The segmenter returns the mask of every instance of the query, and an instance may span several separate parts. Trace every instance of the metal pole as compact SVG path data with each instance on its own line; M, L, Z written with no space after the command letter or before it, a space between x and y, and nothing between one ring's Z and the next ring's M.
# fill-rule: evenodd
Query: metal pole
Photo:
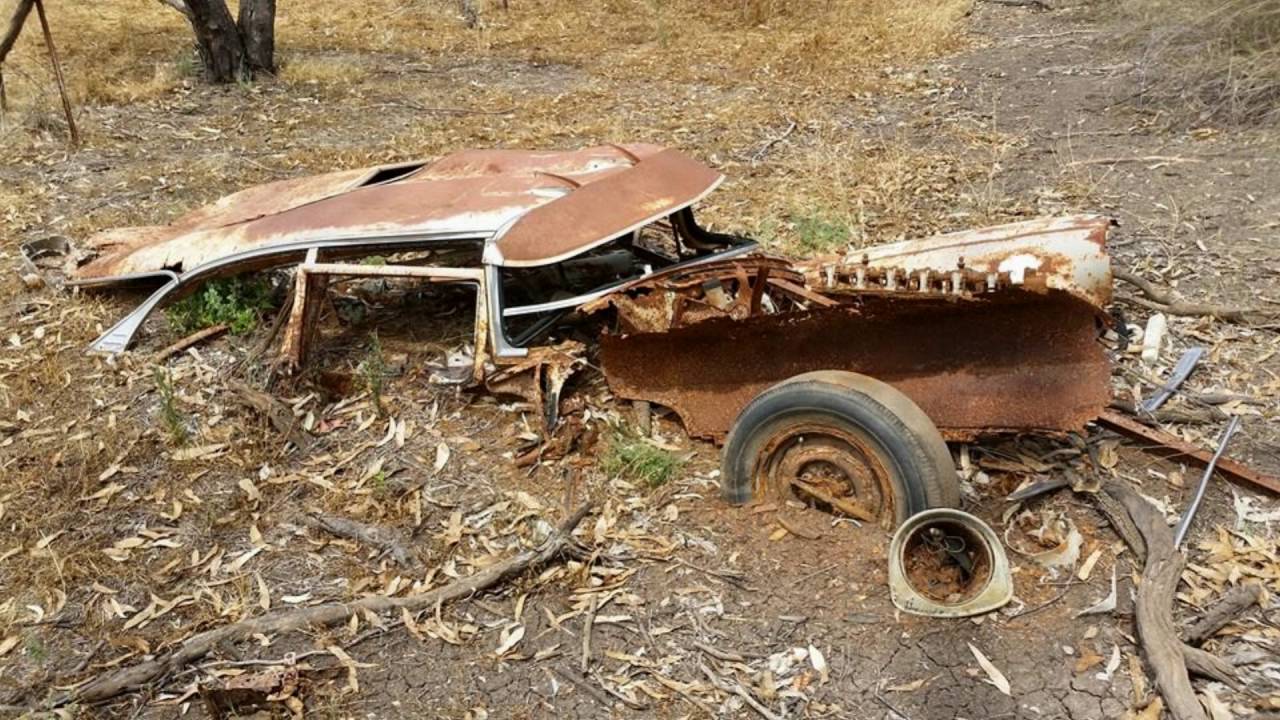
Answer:
M53 41L43 5L43 0L35 0L35 5L42 29L46 45L57 83L64 111L68 124L71 139L73 146L80 146L80 136L74 118L70 102L66 90L65 83L57 53Z
M1219 439L1218 446L1206 468L1193 498L1179 522L1175 536L1175 548L1181 547L1194 517L1204 496L1208 482L1212 475L1219 459L1240 423L1240 416L1233 416Z

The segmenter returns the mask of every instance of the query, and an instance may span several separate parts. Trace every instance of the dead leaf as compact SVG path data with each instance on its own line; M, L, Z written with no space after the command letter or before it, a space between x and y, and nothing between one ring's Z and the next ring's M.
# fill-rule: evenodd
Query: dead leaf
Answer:
M251 502L258 503L261 499L261 493L257 487L251 479L245 477L238 482L238 486L246 493Z
M920 678L920 679L907 683L887 687L886 692L913 692L921 688L929 678Z
M1131 710L1125 714L1124 720L1160 720L1163 709L1163 699L1157 695L1146 707L1138 711Z
M1088 557L1081 566L1078 575L1079 580L1084 581L1088 581L1093 569L1100 558L1102 553L1101 549L1095 549Z
M265 582L260 573L255 572L254 575L258 589L259 597L258 605L264 610L270 610L271 604L269 590Z
M451 454L449 446L444 442L437 443L434 465L434 472L438 474L445 466L448 462Z
M329 645L325 649L336 658L347 670L347 683L342 692L345 694L353 694L359 692L359 684L357 676L357 668L364 668L375 667L375 665L367 663L361 663L356 661L340 647L336 645Z
M829 667L822 652L811 644L808 647L810 662L815 671L819 673L820 683L826 683L829 679Z
M1011 687L1009 682L1002 672L983 655L972 643L968 643L969 648L982 669L985 671L989 678L988 682L994 686L1001 692L1007 696L1011 696Z
M525 628L523 624L515 623L504 627L500 635L500 642L495 652L496 656L501 657L505 655L513 649L525 635Z

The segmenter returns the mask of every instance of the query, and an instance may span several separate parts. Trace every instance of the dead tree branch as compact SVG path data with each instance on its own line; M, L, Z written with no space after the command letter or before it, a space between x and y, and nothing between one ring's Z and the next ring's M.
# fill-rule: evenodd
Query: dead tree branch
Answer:
M305 448L311 441L288 406L274 396L256 389L243 382L233 380L227 383L227 388L241 405L254 410L266 417L274 429L300 448Z
M341 517L324 514L314 514L307 517L308 524L337 536L354 540L379 549L389 554L396 563L403 567L411 565L411 556L404 537L399 533L390 529L367 524Z
M1008 7L1028 7L1046 11L1053 9L1050 5L1042 0L982 0L988 3Z
M374 596L348 603L336 603L303 608L276 611L197 634L160 657L112 672L81 686L54 703L55 708L72 703L85 704L101 702L140 688L205 656L222 644L240 641L256 634L272 635L312 627L326 627L344 623L353 615L362 611L381 613L402 609L415 612L449 603L489 589L529 570L543 565L575 549L572 532L592 508L589 504L580 507L538 546L467 577L433 590L403 597Z
M1237 586L1221 595L1216 602L1205 610L1198 619L1188 625L1183 635L1186 643L1197 647L1254 605L1262 602L1265 592L1260 583L1248 582Z
M1142 538L1145 549L1145 562L1135 608L1138 632L1146 658L1171 715L1176 720L1205 720L1205 714L1191 685L1188 670L1236 686L1234 667L1209 653L1185 644L1179 639L1173 617L1173 601L1184 565L1184 559L1174 546L1172 533L1159 511L1135 491L1124 485L1109 483L1102 490L1123 507Z
M1160 289L1153 283L1134 273L1118 269L1113 269L1113 278L1135 285L1146 298L1130 298L1135 303L1170 315L1200 317L1212 317L1229 322L1244 322L1273 314L1254 308L1239 308L1221 305L1189 303L1175 299L1169 291Z

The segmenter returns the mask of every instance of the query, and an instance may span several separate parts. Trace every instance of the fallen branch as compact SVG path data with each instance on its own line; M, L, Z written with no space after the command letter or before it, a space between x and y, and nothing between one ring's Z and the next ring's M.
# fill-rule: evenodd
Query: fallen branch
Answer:
M140 688L205 656L221 644L244 640L256 634L271 635L313 627L326 627L341 624L357 613L364 611L383 613L402 609L415 612L452 602L483 591L577 549L572 532L592 508L588 503L579 508L538 546L460 580L430 591L402 597L375 596L348 603L335 603L299 609L281 610L200 633L186 640L163 656L116 671L87 683L54 702L54 708L73 703L84 704L101 702Z
M1219 422L1229 417L1224 411L1217 407L1211 405L1203 407L1162 407L1149 414L1139 408L1131 401L1119 399L1113 399L1109 407L1120 411L1149 426L1153 423L1195 424L1200 425Z
M793 119L784 131L780 134L772 138L762 145L751 158L751 165L757 165L763 157L777 144L791 135L797 126Z
M1047 11L1053 8L1042 0L983 0L987 3L1009 7L1031 7Z
M275 430L294 442L300 449L309 445L309 438L299 425L298 420L287 405L270 394L256 389L243 382L229 380L227 387L239 403L265 416Z
M757 701L748 690L739 683L725 680L716 675L707 665L699 662L699 667L712 684L723 692L738 695L750 707L767 720L782 720L779 716Z
M186 336L156 353L151 360L155 363L162 363L170 357L206 340L225 333L230 327L224 323L219 323Z
M1248 582L1237 586L1221 595L1215 603L1205 610L1199 618L1187 626L1183 634L1184 642L1197 647L1220 630L1254 605L1262 602L1265 592L1261 584L1254 582Z
M323 514L313 514L306 517L309 525L340 537L351 539L377 548L390 555L395 562L404 568L411 564L411 555L404 538L400 533L390 529L367 524L341 517Z
M1170 315L1202 317L1213 317L1221 320L1235 322L1248 322L1251 316L1259 317L1275 314L1253 308L1240 308L1220 305L1189 303L1175 299L1169 291L1158 288L1153 283L1134 273L1118 269L1113 269L1113 277L1136 286L1146 298L1130 298L1135 303Z
M1124 508L1144 541L1146 556L1135 606L1138 634L1148 663L1154 672L1156 684L1174 720L1205 720L1205 715L1190 682L1188 670L1235 686L1234 669L1230 664L1208 653L1184 644L1179 638L1173 619L1173 601L1184 565L1184 558L1174 547L1173 536L1161 513L1137 492L1124 485L1109 483L1102 490Z
M1073 166L1101 164L1106 165L1111 165L1129 163L1153 163L1158 165L1171 164L1204 162L1198 158L1188 158L1179 156L1147 155L1145 156L1133 156L1103 157L1071 161L1068 165Z

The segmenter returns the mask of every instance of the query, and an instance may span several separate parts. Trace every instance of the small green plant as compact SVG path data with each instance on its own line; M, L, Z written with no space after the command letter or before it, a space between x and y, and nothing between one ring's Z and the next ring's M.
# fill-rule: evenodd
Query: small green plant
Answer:
M37 663L43 663L47 657L47 651L45 646L39 638L34 637L30 637L26 640L25 647L27 656Z
M674 479L683 466L684 461L671 452L663 449L633 434L618 428L614 433L601 463L601 469L608 475L640 482L651 488L657 488Z
M262 313L274 306L270 284L265 279L258 277L233 277L210 282L195 293L173 304L166 309L166 316L170 323L178 332L188 333L225 322L233 334L246 334L256 327Z
M830 252L839 249L852 240L852 232L848 222L832 215L821 213L799 215L794 222L797 248L805 253L815 253Z
M179 77L190 78L197 77L201 71L200 64L196 52L192 50L184 50L178 54L175 60L175 70Z
M177 445L184 445L190 440L185 415L177 408L177 400L170 373L161 367L156 367L153 374L155 386L160 400L160 420L173 443Z
M370 343L364 359L359 365L359 373L365 388L371 395L377 415L381 418L385 413L383 402L383 392L385 380L387 373L387 367L379 337L376 333L371 335Z

